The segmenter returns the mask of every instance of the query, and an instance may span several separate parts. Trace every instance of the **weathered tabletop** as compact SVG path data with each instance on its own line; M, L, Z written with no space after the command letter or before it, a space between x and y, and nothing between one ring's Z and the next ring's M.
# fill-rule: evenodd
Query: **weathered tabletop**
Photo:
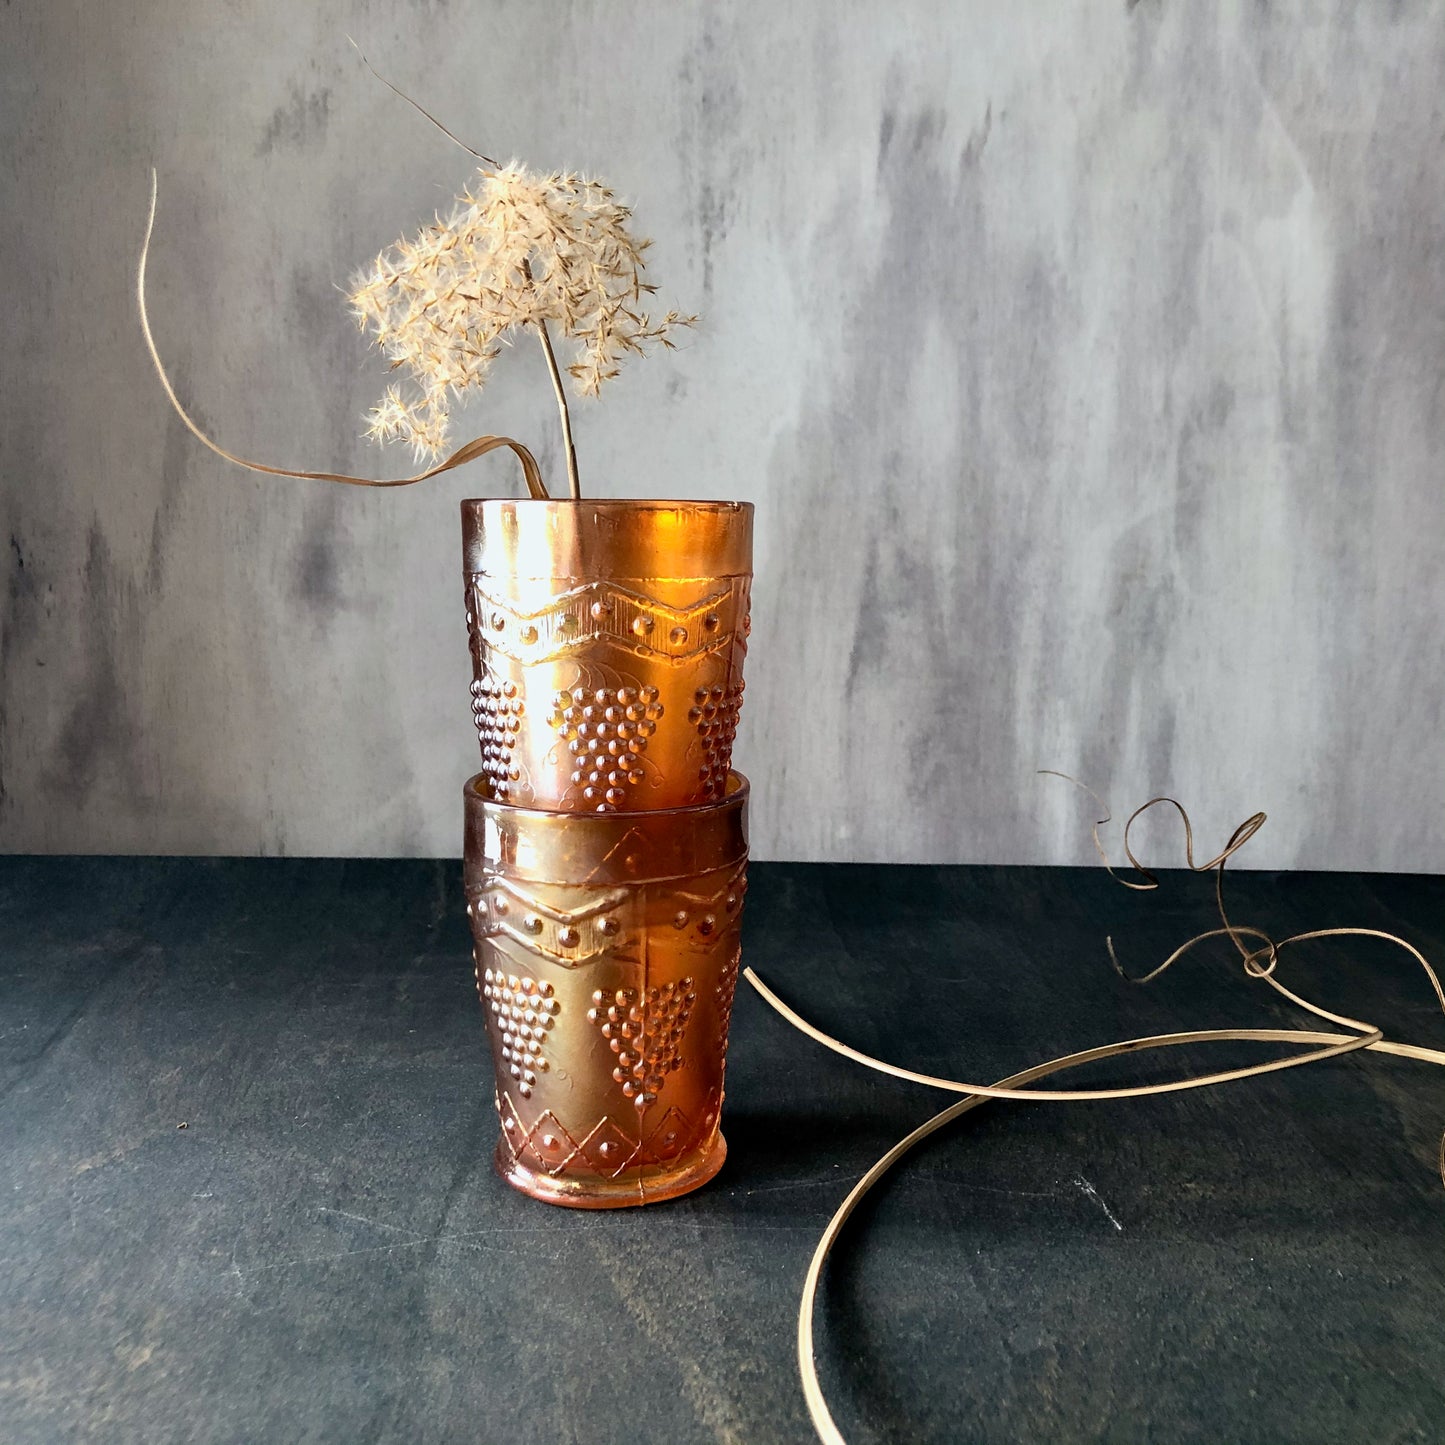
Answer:
M139 1442L807 1442L793 1351L798 1286L818 1234L852 1179L946 1097L866 1072L803 1040L740 986L724 1124L731 1156L714 1185L675 1204L615 1213L561 1212L512 1194L490 1171L495 1122L456 863L0 859L0 1440ZM858 1217L826 1286L820 1348L825 1385L849 1441L1438 1441L1445 1437L1445 1198L1437 1170L1445 1072L1390 1057L1357 1056L1218 1089L1125 1103L986 1106L922 1148ZM813 1021L868 1051L935 1073L992 1080L1039 1059L1105 1040L1179 1028L1297 1022L1219 948L1143 990L1115 978L1102 948L1111 931L1127 961L1143 965L1210 921L1207 881L1168 875L1162 893L1140 897L1080 870L754 865L745 958ZM1445 882L1431 878L1239 874L1235 915L1279 932L1344 923L1393 929L1445 960ZM1301 952L1287 975L1319 1000L1439 1048L1445 1029L1422 977L1383 944ZM1110 1061L1092 1077L1120 1083L1263 1053L1227 1045L1213 1053Z

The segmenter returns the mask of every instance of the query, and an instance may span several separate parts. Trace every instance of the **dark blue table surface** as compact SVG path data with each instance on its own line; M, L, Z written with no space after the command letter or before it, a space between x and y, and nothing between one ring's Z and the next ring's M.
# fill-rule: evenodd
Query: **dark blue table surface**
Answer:
M793 1359L797 1292L817 1235L855 1177L946 1098L863 1070L808 1043L740 987L724 1124L731 1152L722 1175L698 1195L643 1211L573 1214L516 1196L490 1170L496 1123L456 863L12 858L0 860L0 1442L73 1442L733 1442L810 1441ZM1433 1441L1445 1439L1445 1196L1438 1173L1445 1071L1386 1057L1357 1055L1224 1088L1116 1104L988 1105L920 1149L857 1217L825 1285L819 1359L835 1412L850 1441ZM1092 870L756 865L748 904L746 960L815 1022L864 1049L935 1074L994 1079L1042 1058L1111 1039L1180 1028L1301 1023L1218 946L1143 990L1117 979L1103 950L1109 932L1130 964L1145 965L1211 922L1208 881L1168 874L1160 894L1133 896ZM1278 933L1347 923L1393 930L1445 960L1445 884L1439 878L1240 873L1234 913ZM1445 1048L1445 1025L1419 972L1383 944L1313 945L1288 961L1288 981L1343 1012L1378 1020L1395 1037ZM1089 1077L1118 1084L1263 1055L1233 1044L1211 1053L1111 1061Z

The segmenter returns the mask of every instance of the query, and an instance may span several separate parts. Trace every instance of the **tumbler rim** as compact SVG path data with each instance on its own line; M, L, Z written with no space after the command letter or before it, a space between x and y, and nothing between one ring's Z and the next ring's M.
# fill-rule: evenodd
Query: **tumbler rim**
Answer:
M513 498L486 497L461 499L462 508L489 508L493 509L567 507L588 508L601 510L620 509L654 509L701 508L723 511L755 511L755 504L747 500L715 498L689 498L565 497L560 496L544 498L521 497Z
M465 784L464 872L469 884L490 875L559 888L628 887L698 876L742 865L748 856L747 824L749 785L745 776L731 770L723 799L662 809L596 812L557 812L488 799L490 783L482 773Z
M734 809L746 805L750 794L750 781L744 774L733 768L729 773L723 797L708 801L663 808L626 811L562 811L506 802L492 796L492 782L485 773L474 774L463 786L468 803L478 803L484 808L548 826L543 820L565 818L585 827L588 822L615 824L620 820L681 818L687 815L706 815L724 809Z
M464 567L467 572L513 580L548 577L581 582L599 578L718 578L751 575L755 504L736 500L589 498L486 498L461 501Z

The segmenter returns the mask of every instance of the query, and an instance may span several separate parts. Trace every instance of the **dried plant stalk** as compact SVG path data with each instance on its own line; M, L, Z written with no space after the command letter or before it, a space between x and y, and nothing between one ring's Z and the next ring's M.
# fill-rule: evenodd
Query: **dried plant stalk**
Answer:
M847 1221L866 1195L919 1142L990 1099L1048 1101L1138 1098L1214 1086L1326 1060L1350 1052L1376 1051L1445 1067L1445 1051L1389 1040L1377 1026L1334 1012L1302 997L1275 977L1280 957L1293 944L1329 938L1366 937L1396 944L1422 967L1439 1005L1445 1011L1445 984L1422 953L1402 937L1372 928L1338 927L1310 931L1276 941L1260 928L1232 923L1224 907L1223 881L1226 862L1265 824L1265 814L1257 812L1238 826L1220 853L1206 863L1195 863L1192 825L1184 807L1171 797L1156 797L1135 810L1124 827L1124 850L1140 881L1121 877L1112 866L1098 831L1112 819L1097 794L1064 773L1040 770L1074 783L1098 801L1106 815L1093 825L1093 841L1110 876L1131 889L1147 891L1158 887L1158 880L1133 852L1129 833L1138 818L1161 804L1174 807L1183 825L1187 868L1193 873L1214 872L1216 902L1222 926L1190 938L1150 972L1131 978L1119 965L1112 939L1106 940L1110 959L1123 977L1137 984L1153 980L1203 941L1227 937L1238 952L1247 978L1263 981L1291 1004L1346 1031L1341 1033L1307 1029L1219 1029L1177 1032L1107 1043L1037 1064L989 1086L925 1074L875 1058L824 1033L788 1006L748 967L742 975L784 1019L821 1045L867 1067L907 1081L965 1095L901 1139L864 1174L835 1211L816 1247L803 1284L797 1323L797 1360L806 1406L817 1435L824 1445L847 1445L823 1394L814 1347L814 1322L822 1272ZM1146 1085L1071 1090L1037 1089L1028 1086L1050 1075L1108 1058L1171 1047L1234 1041L1275 1042L1312 1048L1257 1064ZM1445 1141L1442 1137L1438 1163L1445 1181Z
M538 332L559 408L569 486L569 495L574 499L580 499L580 487L571 427L571 420L564 387L545 319L538 319ZM530 282L530 267L525 271Z

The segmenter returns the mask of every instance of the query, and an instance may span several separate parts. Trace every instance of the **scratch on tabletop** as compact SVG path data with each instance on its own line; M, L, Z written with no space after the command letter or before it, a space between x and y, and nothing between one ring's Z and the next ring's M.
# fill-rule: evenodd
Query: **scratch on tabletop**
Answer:
M836 1176L820 1178L791 1180L744 1190L745 1197L763 1193L856 1183L857 1176L841 1179Z
M668 1355L679 1372L682 1391L709 1437L720 1445L744 1445L748 1438L735 1380L726 1372L703 1369L694 1350L688 1349L680 1336L674 1315L659 1298L656 1284L657 1264L654 1258L636 1259L605 1246L600 1235L590 1231L581 1237L586 1240L607 1276L626 1315L655 1349Z
M1123 1226L1092 1184L1081 1174L1074 1177L1074 1182L1088 1198L1098 1205L1117 1231L1122 1232Z

